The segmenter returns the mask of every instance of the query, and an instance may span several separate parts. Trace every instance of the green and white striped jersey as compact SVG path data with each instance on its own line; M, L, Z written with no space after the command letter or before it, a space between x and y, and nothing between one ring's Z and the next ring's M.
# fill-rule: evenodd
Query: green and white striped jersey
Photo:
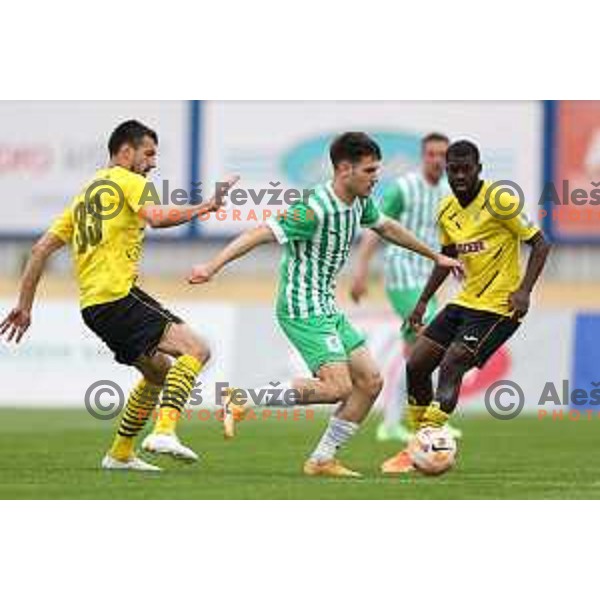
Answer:
M334 314L338 312L335 300L336 277L348 259L351 244L359 226L370 228L378 226L383 219L372 197L362 199L356 198L350 206L335 196L331 182L316 187L306 202L300 202L288 208L286 215L272 218L267 222L279 243L285 245L281 262L276 314L290 318L305 318Z
M427 182L421 172L415 171L398 178L385 190L380 209L384 215L398 221L432 249L439 249L439 244L436 223L436 211L440 200L452 192L444 175L435 187ZM389 244L386 249L384 260L384 276L386 288L395 290L423 288L432 270L432 264L430 260L404 248Z

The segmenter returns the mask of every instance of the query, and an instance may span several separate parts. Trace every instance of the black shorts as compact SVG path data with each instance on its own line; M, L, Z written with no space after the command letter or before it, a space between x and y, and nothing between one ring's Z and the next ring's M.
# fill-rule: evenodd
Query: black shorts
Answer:
M467 308L454 304L448 304L435 318L423 332L424 336L446 349L453 343L460 343L473 353L473 366L481 368L500 346L508 340L518 328L521 323L508 317L499 315L495 313Z
M82 316L85 323L114 353L116 361L123 364L132 365L142 356L151 356L155 353L163 335L171 323L182 323L183 321L163 307L160 303L134 285L127 296L115 301L91 306L82 310Z

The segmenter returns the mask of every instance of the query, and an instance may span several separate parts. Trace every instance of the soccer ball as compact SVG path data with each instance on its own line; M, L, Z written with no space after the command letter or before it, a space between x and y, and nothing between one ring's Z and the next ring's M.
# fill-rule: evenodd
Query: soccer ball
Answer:
M456 456L457 449L456 442L445 427L439 428L431 427L427 427L418 431L412 438L408 446L408 453L416 469L425 474L430 475L439 475L447 471L454 465Z

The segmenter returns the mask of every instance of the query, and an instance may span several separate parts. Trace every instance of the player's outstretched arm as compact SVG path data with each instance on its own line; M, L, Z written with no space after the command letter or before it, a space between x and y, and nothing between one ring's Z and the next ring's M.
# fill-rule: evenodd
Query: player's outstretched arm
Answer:
M538 232L529 240L526 243L531 246L531 252L528 261L524 277L518 290L511 294L509 301L510 308L513 310L513 318L518 319L522 318L529 311L531 293L545 265L550 249L550 244L545 238L542 232Z
M451 268L436 263L422 292L417 304L408 318L408 323L411 328L417 332L423 327L423 317L426 311L428 303L433 297L451 272ZM440 252L445 256L455 258L457 255L455 246L444 246Z
M236 175L228 178L217 186L217 192L205 203L198 205L177 206L177 207L162 206L158 207L154 205L143 206L138 213L145 222L153 228L167 228L172 227L186 223L209 212L216 212L224 205L228 192L236 185L240 178Z
M271 228L267 225L261 225L253 229L245 232L237 237L218 253L214 258L207 262L194 266L188 280L189 284L195 284L206 283L229 263L244 255L252 250L256 247L263 244L276 241L275 236Z
M51 232L46 232L33 246L27 263L21 279L17 305L0 324L0 336L7 334L6 340L10 342L14 338L18 344L31 323L31 312L38 284L45 267L47 260L52 254L65 245L64 241Z
M435 251L415 237L410 231L392 219L385 219L382 224L374 228L381 237L394 244L411 250L434 261L439 266L453 270L458 277L463 274L464 268L461 262L457 259Z
M358 248L356 266L354 271L350 294L354 302L358 303L363 296L368 292L368 276L370 263L379 243L379 236L369 230L365 230Z

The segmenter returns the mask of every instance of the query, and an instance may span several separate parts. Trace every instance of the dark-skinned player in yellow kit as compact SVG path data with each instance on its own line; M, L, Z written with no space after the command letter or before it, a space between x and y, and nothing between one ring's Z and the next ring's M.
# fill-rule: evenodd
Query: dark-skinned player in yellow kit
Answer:
M522 207L516 197L502 193L499 187L482 180L479 150L475 144L464 140L449 145L447 156L447 174L452 193L440 202L437 219L443 254L460 258L464 265L465 273L460 292L423 331L422 320L427 304L450 273L445 267L435 266L415 308L409 318L410 326L420 332L406 366L409 414L414 429L443 426L456 407L464 375L473 367L481 368L497 349L514 334L529 309L531 292L543 269L550 247L539 228L515 207ZM382 472L392 474L409 472L414 468L406 449L381 464ZM531 251L524 276L521 271L520 250L522 243L529 244ZM432 372L439 367L438 386L434 396L432 384Z

